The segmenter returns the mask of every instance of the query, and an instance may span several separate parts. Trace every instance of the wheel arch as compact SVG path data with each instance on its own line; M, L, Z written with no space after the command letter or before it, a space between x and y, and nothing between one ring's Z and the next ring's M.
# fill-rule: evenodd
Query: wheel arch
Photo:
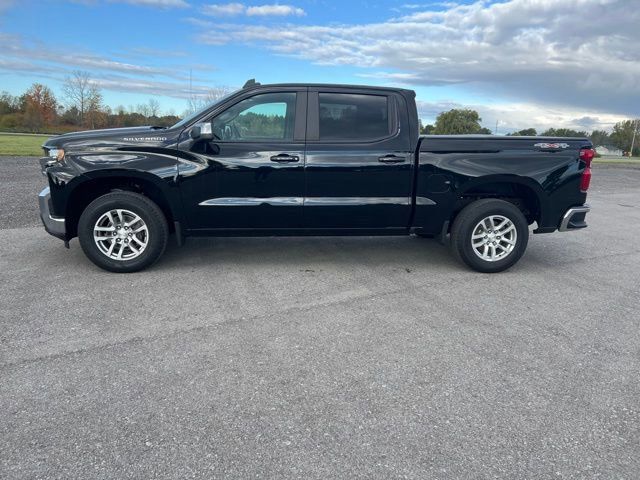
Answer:
M455 211L454 216L467 205L476 200L484 198L496 198L503 199L515 204L523 213L529 224L536 222L540 225L547 207L547 199L542 187L532 179L513 175L493 175L477 178L466 182L458 192L459 201Z
M142 172L134 172L127 170L110 170L103 172L92 172L83 176L82 180L76 184L67 197L65 212L65 223L68 239L77 236L77 230L80 216L88 204L103 195L117 190L130 191L142 194L157 204L165 216L170 228L173 228L174 221L179 221L179 210L176 197L171 188L163 181L150 173Z

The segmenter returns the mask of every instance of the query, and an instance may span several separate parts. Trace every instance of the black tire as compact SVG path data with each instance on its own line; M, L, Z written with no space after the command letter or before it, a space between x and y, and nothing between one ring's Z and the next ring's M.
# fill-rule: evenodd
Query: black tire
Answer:
M504 271L517 263L524 253L527 247L529 234L528 223L522 212L512 203L497 199L481 199L470 204L460 211L453 223L451 230L451 249L456 257L474 270L485 273L494 273ZM472 243L472 237L476 228L481 221L491 216L500 216L510 220L515 228L515 244L511 250L502 257L492 261L482 258L482 251L477 253ZM499 254L504 254L504 248ZM508 244L503 244L509 248Z
M85 209L80 218L78 226L78 236L81 247L85 254L93 263L99 267L112 272L127 273L143 270L157 261L163 253L167 244L169 233L167 221L161 209L153 202L143 195L131 192L121 191L104 195L91 202ZM134 213L139 216L146 225L148 232L147 245L137 257L125 260L112 259L100 250L94 240L94 227L96 223L105 213L118 209L123 209Z

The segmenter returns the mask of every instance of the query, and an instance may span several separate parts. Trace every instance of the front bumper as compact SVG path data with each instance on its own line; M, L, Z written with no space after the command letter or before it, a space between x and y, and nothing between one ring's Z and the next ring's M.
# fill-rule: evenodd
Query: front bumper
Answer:
M50 192L50 188L46 186L40 193L38 197L39 201L40 216L46 231L50 234L65 241L67 240L66 235L65 218L61 217L56 217L51 215L50 198L51 200Z
M49 157L41 157L39 160L42 175L46 177L47 175L47 168L48 168L57 164L57 162L53 159Z
M562 232L581 229L587 227L585 220L586 214L590 211L590 207L587 203L581 206L569 208L562 218L558 231Z

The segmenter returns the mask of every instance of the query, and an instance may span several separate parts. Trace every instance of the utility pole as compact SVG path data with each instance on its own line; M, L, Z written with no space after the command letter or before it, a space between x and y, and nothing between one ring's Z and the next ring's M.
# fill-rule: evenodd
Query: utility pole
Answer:
M497 135L498 127L498 120L496 120L495 132L493 133Z

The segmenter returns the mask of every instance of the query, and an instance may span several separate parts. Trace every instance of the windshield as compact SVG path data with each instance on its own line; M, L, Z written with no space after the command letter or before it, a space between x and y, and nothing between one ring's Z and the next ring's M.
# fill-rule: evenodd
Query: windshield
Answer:
M186 125L202 115L205 111L209 109L215 105L220 103L224 101L233 95L234 95L240 90L237 90L223 96L211 103L191 114L187 116L171 127L172 128L180 128Z

